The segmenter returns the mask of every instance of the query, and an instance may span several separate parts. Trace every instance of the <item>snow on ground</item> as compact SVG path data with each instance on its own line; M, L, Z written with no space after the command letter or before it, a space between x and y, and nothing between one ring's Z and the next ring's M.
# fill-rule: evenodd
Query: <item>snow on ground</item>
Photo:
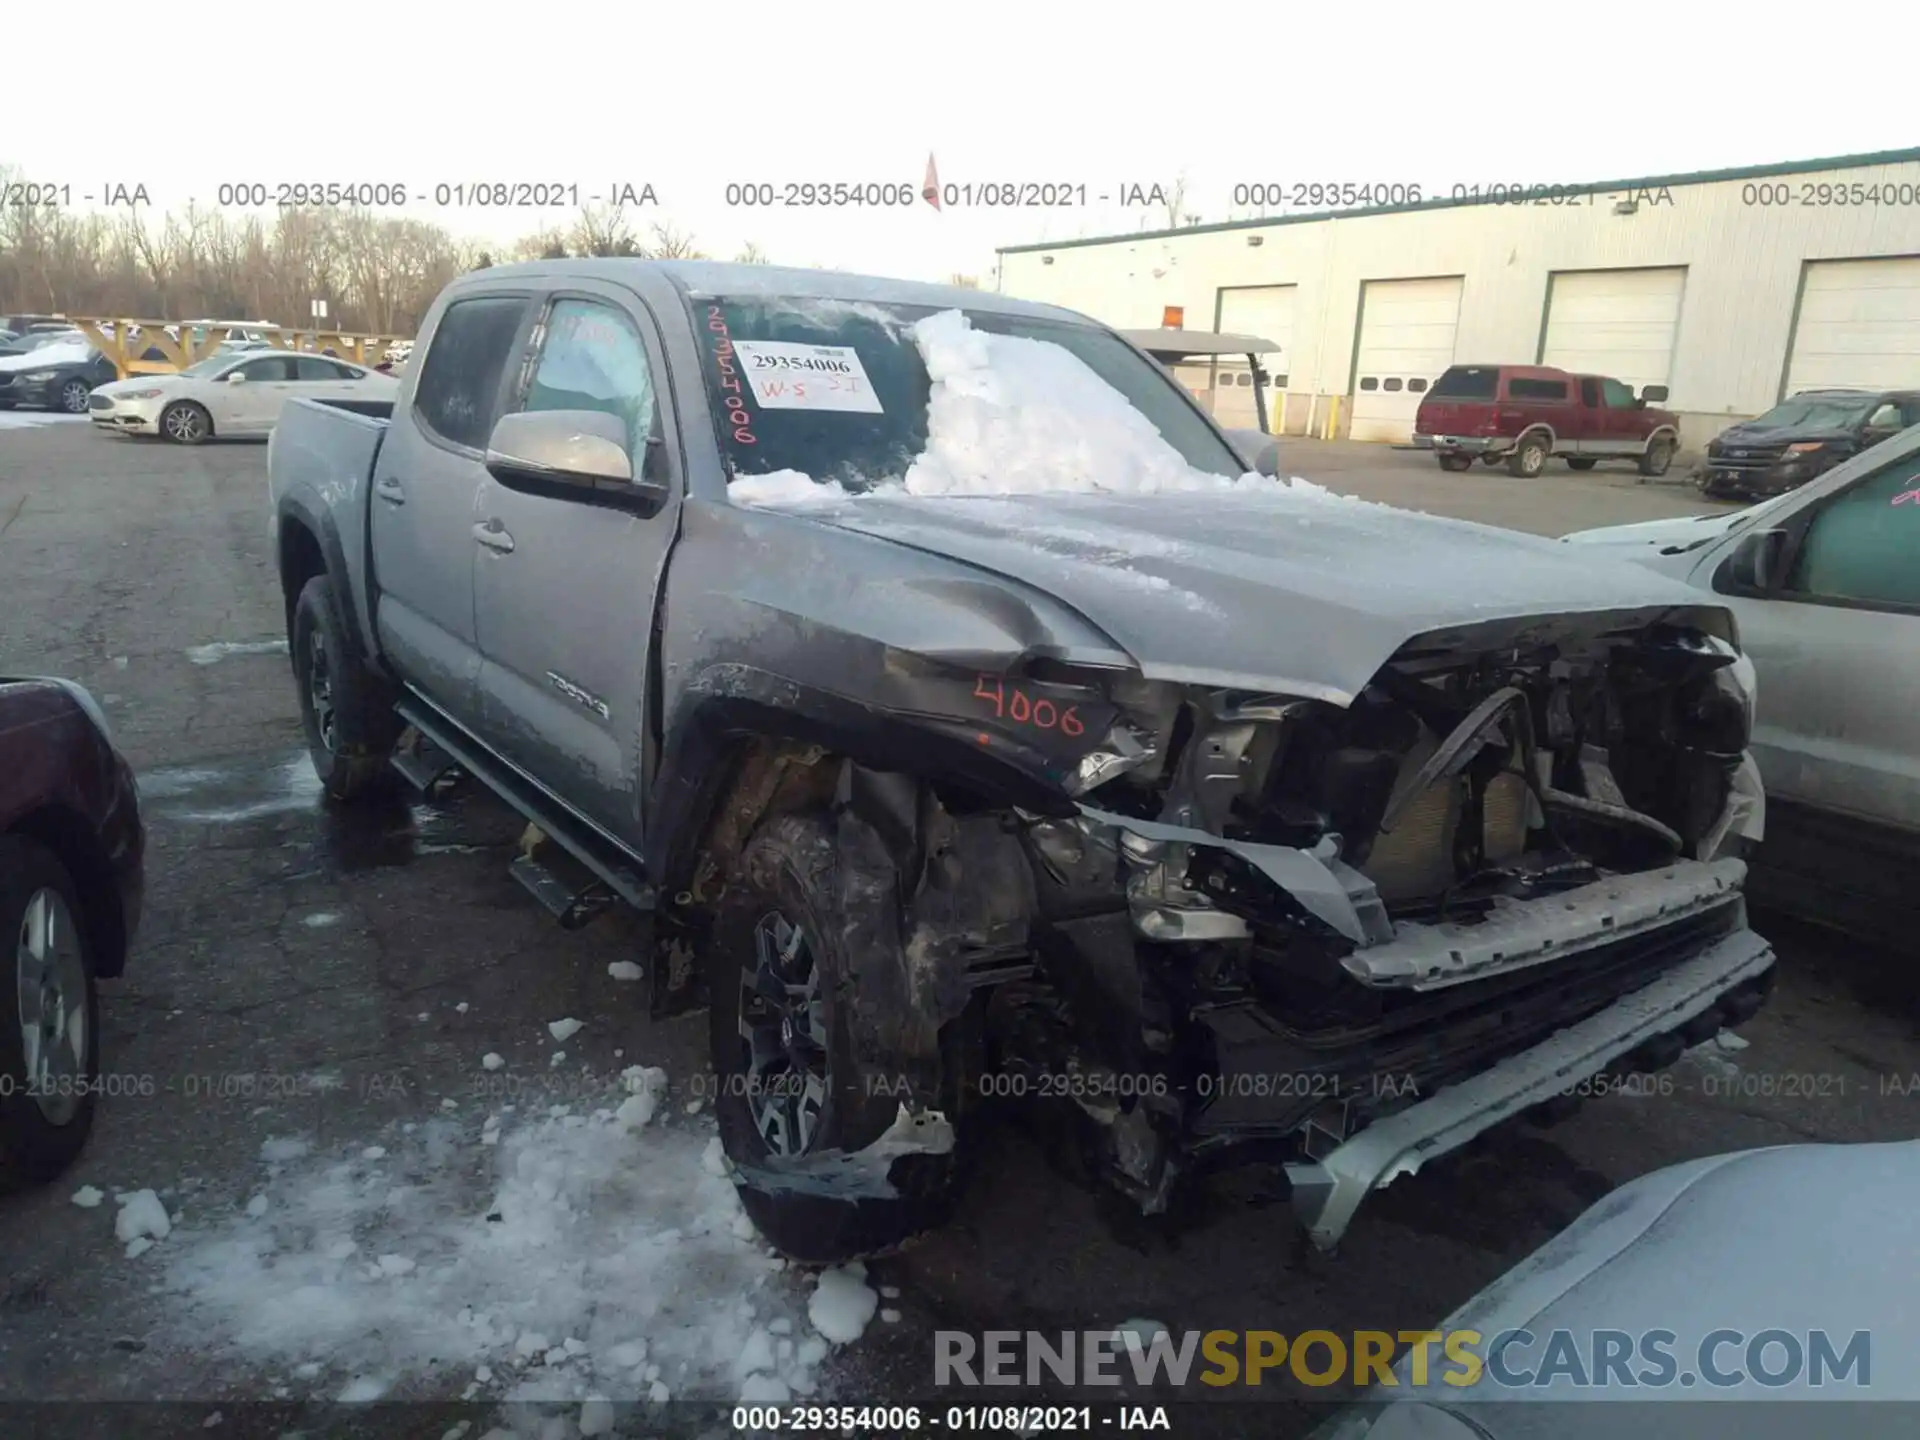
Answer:
M285 654L288 650L288 641L283 639L239 642L223 641L188 648L185 652L191 663L201 666L211 665L231 656L262 654Z
M927 448L899 480L880 481L868 493L923 496L972 496L1057 493L1152 494L1170 492L1236 493L1256 497L1287 491L1323 499L1339 499L1305 479L1280 480L1253 474L1228 477L1195 469L1168 443L1148 417L1069 350L1049 342L974 330L964 313L954 309L924 318L909 328L931 377ZM733 479L727 494L736 504L785 508L838 503L850 497L842 487L790 470Z
M28 411L0 410L0 430L15 428L31 428L49 424L71 422L87 422L90 418L85 415L68 415L64 413Z
M667 1113L665 1071L635 1065L609 1086L606 1108L504 1109L472 1120L447 1113L323 1153L304 1137L279 1136L262 1146L262 1170L218 1216L204 1203L167 1244L162 1278L170 1330L203 1357L213 1350L254 1376L320 1399L448 1396L560 1407L587 1434L614 1408L682 1400L785 1400L821 1389L820 1366L834 1348L858 1340L879 1304L860 1266L825 1272L815 1283L772 1256L742 1210L711 1127Z

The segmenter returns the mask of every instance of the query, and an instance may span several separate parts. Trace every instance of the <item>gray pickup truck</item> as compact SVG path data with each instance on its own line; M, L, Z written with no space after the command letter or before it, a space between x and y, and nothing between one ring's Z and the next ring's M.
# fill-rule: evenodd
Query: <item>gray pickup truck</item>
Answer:
M1741 853L1763 803L1746 750L1752 710L1729 612L1657 575L1530 538L1348 500L1245 467L1210 418L1144 353L1083 315L976 291L767 267L608 259L509 265L461 277L436 300L395 403L291 402L269 444L271 504L293 665L310 748L330 796L350 803L394 772L426 788L458 773L486 784L530 822L514 874L567 925L620 905L638 913L657 1015L708 1005L721 1134L748 1212L785 1253L816 1262L883 1250L948 1213L981 1119L1009 1102L1152 1214L1216 1161L1279 1163L1312 1240L1331 1247L1368 1193L1515 1115L1548 1115L1661 1066L1765 1002L1774 956L1746 924Z

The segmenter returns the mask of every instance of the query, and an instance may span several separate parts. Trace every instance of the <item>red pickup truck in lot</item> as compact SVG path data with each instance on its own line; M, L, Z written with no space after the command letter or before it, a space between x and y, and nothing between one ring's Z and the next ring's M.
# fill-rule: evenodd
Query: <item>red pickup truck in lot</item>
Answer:
M1414 445L1435 451L1443 470L1466 470L1476 457L1490 465L1504 461L1509 473L1526 478L1540 474L1550 456L1562 456L1573 470L1590 470L1602 459L1632 460L1648 477L1665 474L1678 447L1678 418L1650 404L1668 398L1665 386L1645 386L1637 397L1630 386L1610 377L1572 374L1558 368L1535 366L1451 366L1426 394L1416 414Z

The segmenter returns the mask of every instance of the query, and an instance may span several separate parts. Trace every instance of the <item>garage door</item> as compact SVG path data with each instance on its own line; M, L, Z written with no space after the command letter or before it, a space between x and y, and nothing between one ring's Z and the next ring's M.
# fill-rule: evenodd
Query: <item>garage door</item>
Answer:
M1668 385L1684 287L1685 269L1561 272L1551 277L1545 338L1540 363L1576 372L1617 378L1637 391L1645 385Z
M1806 271L1788 369L1786 393L1817 388L1852 388L1871 389L1920 387L1920 258L1813 263Z
M1350 432L1353 439L1397 442L1410 439L1416 408L1425 390L1452 363L1463 282L1459 276L1436 279L1373 281L1363 283L1361 327L1357 343Z
M1277 419L1276 392L1285 388L1289 369L1296 287L1289 285L1220 289L1218 331L1225 333L1250 334L1281 346L1279 353L1260 357L1271 378L1268 393L1269 426ZM1215 413L1222 426L1255 428L1258 424L1251 379L1244 361L1223 365L1215 393Z

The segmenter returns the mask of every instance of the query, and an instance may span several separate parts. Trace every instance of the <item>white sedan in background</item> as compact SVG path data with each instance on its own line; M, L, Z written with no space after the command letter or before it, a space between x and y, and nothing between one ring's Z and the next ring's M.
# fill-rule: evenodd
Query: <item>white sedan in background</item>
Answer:
M216 354L175 374L143 375L102 385L92 392L90 418L99 429L139 435L160 435L176 443L197 444L213 437L265 436L271 432L287 400L297 397L333 400L393 401L400 386L395 378L347 361L306 353L279 351Z

